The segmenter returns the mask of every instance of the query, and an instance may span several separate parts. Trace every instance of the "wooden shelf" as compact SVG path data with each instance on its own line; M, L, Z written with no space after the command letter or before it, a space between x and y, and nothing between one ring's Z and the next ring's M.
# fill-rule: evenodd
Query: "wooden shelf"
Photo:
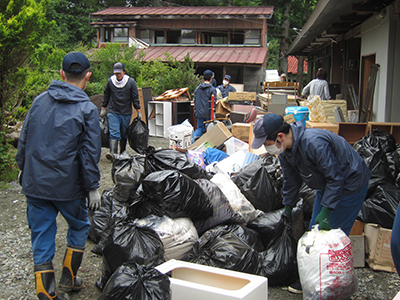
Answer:
M399 143L400 141L400 123L390 122L369 122L368 125L368 132L371 133L374 129L378 129L378 130L390 133L394 136L396 143Z
M338 135L339 135L346 139L347 142L352 145L353 144L367 134L368 134L368 123L342 123L340 122L336 125L338 125Z

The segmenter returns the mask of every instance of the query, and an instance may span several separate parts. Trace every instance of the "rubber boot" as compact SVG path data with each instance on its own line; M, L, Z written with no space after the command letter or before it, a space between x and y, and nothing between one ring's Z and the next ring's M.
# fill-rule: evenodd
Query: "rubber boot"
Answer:
M36 291L38 299L43 300L53 299L56 300L68 300L69 298L67 294L61 293L56 295L55 289L56 285L55 280L55 276L53 267L52 262L47 262L42 264L36 265L34 267L35 279Z
M120 143L120 154L121 154L126 151L127 139L123 138L121 138Z
M79 268L81 264L84 252L84 247L79 247L67 245L66 253L65 253L63 265L62 274L59 284L60 289L66 292L76 291L80 290L83 286L83 280L76 276Z
M106 158L111 161L115 160L114 159L114 155L117 154L118 150L118 141L113 139L111 140L109 140L110 152L106 154Z

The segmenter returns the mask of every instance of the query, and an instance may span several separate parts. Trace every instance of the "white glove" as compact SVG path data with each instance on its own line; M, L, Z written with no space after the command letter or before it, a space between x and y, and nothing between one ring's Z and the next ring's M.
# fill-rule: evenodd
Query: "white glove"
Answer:
M137 117L140 121L142 119L141 112L139 111L137 111Z
M100 196L97 189L95 190L93 190L89 191L88 200L88 206L90 210L97 210L99 209L101 205L101 201Z
M105 108L101 108L100 116L102 117L106 116L107 112Z

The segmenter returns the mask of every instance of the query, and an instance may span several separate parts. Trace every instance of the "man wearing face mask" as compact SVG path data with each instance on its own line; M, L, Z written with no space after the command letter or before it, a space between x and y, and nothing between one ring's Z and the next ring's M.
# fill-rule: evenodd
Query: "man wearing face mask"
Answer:
M284 122L283 117L276 114L267 114L255 121L254 132L254 138L251 147L257 149L264 145L267 151L273 155L279 155L279 160L282 168L284 181L283 192L284 217L290 220L292 211L299 199L299 189L304 181L312 189L317 189L310 226L319 224L319 230L327 230L341 228L348 236L368 191L368 184L371 174L363 159L347 142L344 138L330 131L321 129L306 129L302 121L291 124ZM288 288L290 292L301 293L301 286L298 282Z
M222 98L224 98L228 97L230 92L236 92L236 88L230 85L231 77L230 75L225 75L223 82L223 84L218 86L217 89L221 90Z

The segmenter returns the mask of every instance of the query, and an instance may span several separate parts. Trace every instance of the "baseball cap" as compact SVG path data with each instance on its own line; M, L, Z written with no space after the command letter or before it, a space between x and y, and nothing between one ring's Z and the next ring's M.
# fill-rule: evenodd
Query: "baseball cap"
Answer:
M125 68L123 63L119 62L118 62L114 64L114 68L113 73L119 73L123 72Z
M225 75L224 79L228 79L226 80L231 81L231 76L229 75Z
M208 76L206 75L211 76L213 75L213 72L210 70L205 70L203 74L203 76Z
M79 52L73 52L66 54L63 59L62 70L68 73L77 73L75 74L81 73L86 70L90 68L90 63L88 59L83 53ZM82 67L80 68L75 68L71 69L72 64L78 64Z
M254 135L254 139L252 143L251 148L256 149L260 148L264 143L269 134L270 134L278 130L283 124L283 117L277 114L267 114L256 120L253 130Z

